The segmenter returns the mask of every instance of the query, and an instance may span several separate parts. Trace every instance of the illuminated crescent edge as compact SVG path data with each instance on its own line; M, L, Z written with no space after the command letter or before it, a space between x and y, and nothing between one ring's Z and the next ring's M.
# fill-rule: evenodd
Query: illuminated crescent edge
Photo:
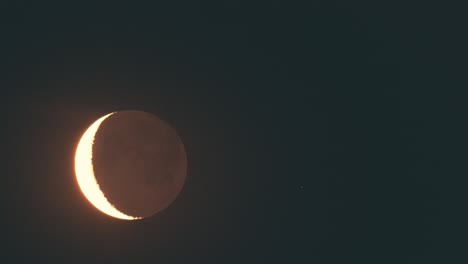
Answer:
M92 161L92 148L95 135L101 123L107 118L116 112L113 112L102 117L95 121L86 131L81 138L77 147L75 157L75 171L78 184L82 192L92 205L94 205L97 209L106 214L113 217L125 220L132 220L141 219L141 217L130 216L123 213L118 210L109 202L100 188L95 176Z

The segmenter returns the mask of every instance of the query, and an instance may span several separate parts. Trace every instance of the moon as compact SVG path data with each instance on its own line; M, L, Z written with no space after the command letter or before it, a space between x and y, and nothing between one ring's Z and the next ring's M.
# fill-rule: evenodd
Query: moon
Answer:
M135 220L149 217L163 210L173 203L182 189L186 178L187 160L184 145L175 130L165 122L154 115L141 111L130 110L114 112L104 115L91 124L81 138L76 149L75 160L75 172L78 185L86 199L98 210L112 217L125 220Z

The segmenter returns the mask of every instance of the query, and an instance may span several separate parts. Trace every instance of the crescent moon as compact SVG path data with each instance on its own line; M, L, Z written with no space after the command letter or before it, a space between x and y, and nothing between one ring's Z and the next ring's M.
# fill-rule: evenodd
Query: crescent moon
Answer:
M127 215L121 212L117 209L108 201L97 182L94 172L92 160L93 153L92 152L92 148L96 132L97 132L101 123L115 112L113 112L102 117L95 121L86 131L81 138L77 147L75 157L75 173L78 184L83 194L92 205L102 212L108 215L119 219L128 220L132 220L141 219L141 217L136 217Z

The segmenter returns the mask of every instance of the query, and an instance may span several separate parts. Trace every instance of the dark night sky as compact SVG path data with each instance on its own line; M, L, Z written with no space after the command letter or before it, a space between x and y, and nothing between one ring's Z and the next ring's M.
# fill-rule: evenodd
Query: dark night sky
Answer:
M294 4L287 1L219 1L202 4L193 2L158 5L88 5L65 2L57 5L2 3L0 81L2 104L5 108L3 156L6 163L2 176L2 241L0 262L8 263L467 263L467 134L466 60L461 50L467 46L461 7L378 4L350 1L305 1ZM74 181L73 156L79 138L90 123L106 113L127 109L143 110L157 115L172 125L183 139L188 157L188 177L185 187L173 205L155 217L134 222L114 220L100 213L85 200Z

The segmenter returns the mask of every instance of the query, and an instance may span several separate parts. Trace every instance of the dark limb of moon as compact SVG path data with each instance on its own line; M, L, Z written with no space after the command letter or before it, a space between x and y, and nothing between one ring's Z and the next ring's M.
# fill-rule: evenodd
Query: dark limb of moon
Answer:
M187 163L184 147L176 131L163 121L151 114L139 111L122 111L113 114L101 124L95 136L92 161L97 182L107 199L116 209L125 214L138 217L148 217L162 210L171 204L181 190L185 180Z

